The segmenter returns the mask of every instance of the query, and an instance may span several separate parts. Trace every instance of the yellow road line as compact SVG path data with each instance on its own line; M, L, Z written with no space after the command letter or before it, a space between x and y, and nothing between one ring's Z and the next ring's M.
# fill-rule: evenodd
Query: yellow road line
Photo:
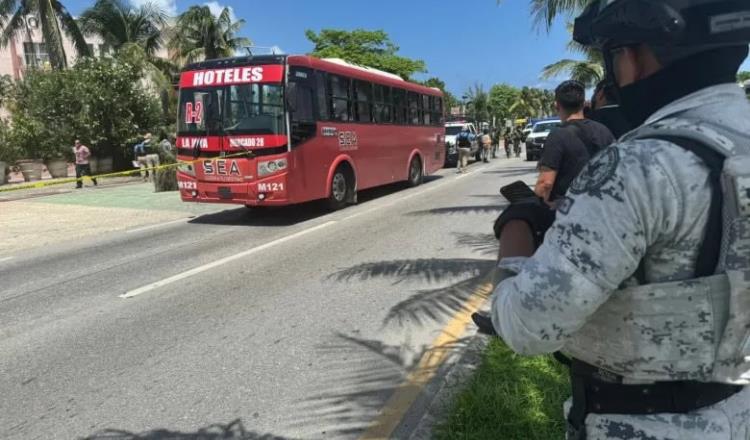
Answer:
M480 309L493 290L493 284L486 280L492 280L490 275L476 289L462 307L452 318L430 345L430 349L423 355L415 369L409 374L404 382L396 389L383 408L379 417L362 436L361 440L386 439L391 438L392 434L424 388L434 377L442 364L452 352L451 347L462 337L471 318L471 314Z

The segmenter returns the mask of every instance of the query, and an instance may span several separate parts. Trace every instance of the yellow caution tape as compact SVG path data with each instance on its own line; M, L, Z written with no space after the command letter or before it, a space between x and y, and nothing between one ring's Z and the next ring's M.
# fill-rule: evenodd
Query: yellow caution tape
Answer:
M189 161L179 161L175 163L168 164L119 172L103 174L92 176L84 176L80 178L69 178L51 181L42 181L26 184L11 186L6 188L0 187L0 193L14 191L29 189L37 189L46 187L73 183L84 180L84 178L98 179L125 176L144 171L154 171L167 169L177 167L184 164L192 164L203 161L214 159L201 158ZM243 156L251 153L243 150L243 152L217 157L219 159Z

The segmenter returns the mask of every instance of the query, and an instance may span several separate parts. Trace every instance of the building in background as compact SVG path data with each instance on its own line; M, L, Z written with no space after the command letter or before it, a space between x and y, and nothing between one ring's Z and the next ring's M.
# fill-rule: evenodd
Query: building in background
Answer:
M0 48L0 75L7 75L16 80L21 79L25 70L29 68L50 68L49 55L42 37L39 21L34 15L30 15L25 18L29 33L25 33L11 39L8 45ZM102 56L111 52L111 48L104 44L99 36L86 36L85 39L93 56ZM70 39L64 37L63 44L68 65L74 65L77 58L76 51Z

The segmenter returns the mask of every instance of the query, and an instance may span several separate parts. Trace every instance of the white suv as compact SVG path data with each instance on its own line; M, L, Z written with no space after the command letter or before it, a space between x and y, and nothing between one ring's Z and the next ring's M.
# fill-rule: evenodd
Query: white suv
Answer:
M546 120L535 123L526 140L526 160L530 161L540 158L543 150L544 143L552 130L561 126L562 124L561 120L557 119Z

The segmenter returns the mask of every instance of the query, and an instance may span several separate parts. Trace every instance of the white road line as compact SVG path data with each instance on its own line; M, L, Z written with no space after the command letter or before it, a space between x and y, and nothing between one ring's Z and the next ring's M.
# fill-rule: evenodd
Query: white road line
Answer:
M212 262L189 270L156 282L138 288L118 296L121 298L131 298L158 288L195 275L209 270L235 260L245 257L299 237L327 227L337 223L337 221L328 221L328 222L312 227L272 241L256 247Z
M128 234L136 233L169 225L182 222L185 223L195 217L190 217L186 218L182 218L175 220L167 222L154 224L125 231Z
M13 256L10 256L6 257L1 257L0 259L0 263L3 262L8 261L14 258Z

